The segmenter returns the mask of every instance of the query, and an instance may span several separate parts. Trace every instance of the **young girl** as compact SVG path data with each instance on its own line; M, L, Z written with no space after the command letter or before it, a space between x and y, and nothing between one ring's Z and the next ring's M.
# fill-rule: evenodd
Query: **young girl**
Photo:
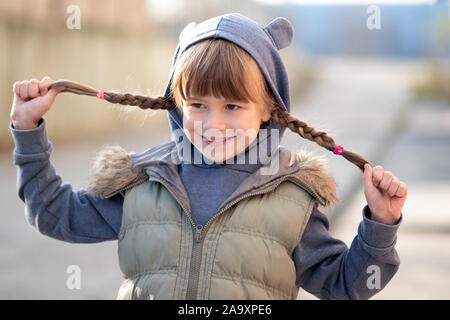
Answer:
M15 83L10 128L15 141L14 162L18 169L18 196L25 202L28 221L42 233L61 241L84 243L117 240L120 266L125 279L119 290L117 299L296 299L300 287L322 299L367 299L382 289L398 270L399 260L395 247L396 233L402 219L401 210L407 195L407 186L380 165L374 168L366 159L339 146L324 132L317 131L288 113L290 108L288 77L278 51L288 46L293 38L293 28L285 18L277 18L263 28L243 15L233 13L213 18L199 24L191 23L181 33L164 97L154 98L96 90L70 81L53 81L48 77ZM127 152L118 146L103 147L94 164L89 188L73 192L70 184L63 184L49 161L53 145L48 140L43 117L60 91L95 96L113 103L166 110L174 140L139 153ZM318 205L328 207L337 202L334 178L325 170L325 161L304 151L291 152L279 145L286 128L350 161L364 173L364 188L367 204L362 211L362 219L351 247L330 236L328 218L319 210ZM379 272L379 285L369 285L374 265Z

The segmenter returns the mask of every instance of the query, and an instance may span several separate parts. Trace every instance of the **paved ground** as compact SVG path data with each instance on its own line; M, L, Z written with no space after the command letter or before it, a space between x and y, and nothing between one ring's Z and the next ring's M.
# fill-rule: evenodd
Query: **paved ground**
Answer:
M345 148L358 153L391 171L409 185L409 195L404 212L404 222L399 231L397 248L403 265L386 289L372 299L449 299L450 270L450 214L444 203L450 192L450 147L450 108L438 103L412 101L408 93L409 82L421 69L421 63L396 61L323 59L319 62L318 84L306 100L291 111L316 129L324 130ZM41 235L28 225L23 217L24 205L16 195L16 174L11 154L2 154L0 158L2 177L0 181L1 212L0 219L0 299L114 299L122 280L117 258L117 243L113 242L87 245L60 242ZM361 171L345 160L287 131L282 144L292 149L305 147L329 159L329 169L336 178L341 204L331 211L324 210L330 217L332 234L350 244L361 218L361 210L365 203ZM64 183L71 183L75 191L86 184L91 158L102 144L118 143L126 149L138 152L169 140L169 133L164 130L158 133L150 129L152 135L109 137L103 140L68 147L55 145L51 160ZM69 274L65 272L70 265L78 265L81 271L81 290L68 290L66 284ZM298 296L302 299L314 299L311 295L301 290Z
M421 101L415 101L408 96L407 91L408 85L416 72L420 71L420 65L393 62L380 65L370 63L364 66L364 72L368 72L364 80L351 82L349 78L360 78L362 70L357 71L358 62L351 63L352 70L348 72L340 72L339 61L328 61L324 67L335 72L324 74L323 95L313 95L310 109L334 109L324 105L333 97L340 109L342 104L347 106L341 117L334 112L330 112L325 121L330 124L334 116L338 120L332 128L338 131L334 140L339 144L361 154L377 165L381 165L387 170L391 171L408 185L409 195L404 207L404 220L398 234L397 248L401 261L401 267L396 275L381 293L376 295L371 299L450 299L450 293L450 225L450 211L447 205L450 188L450 107L444 103ZM332 223L330 228L333 235L350 245L361 219L361 209L366 203L363 191L362 174L349 168L345 161L331 160L330 167L341 186L341 194L344 200L343 206L334 212L329 212ZM356 102L355 91L357 96L362 95L368 86L374 89L374 93L366 92L366 101ZM316 299L302 289L299 294L299 299ZM326 88L337 88L326 98ZM368 78L373 71L376 77ZM343 93L336 93L339 86Z
M448 106L423 102L412 104L408 116L408 126L404 133L398 138L382 163L407 183L409 188L409 195L404 207L404 219L403 224L399 230L397 246L401 261L401 266L397 274L383 291L378 294L374 299L450 299L450 211L448 207L448 197L450 193L450 127L450 110ZM350 205L336 229L336 235L343 239L350 241L352 236L351 231L358 223L352 213L365 203L364 195L360 193L355 195Z

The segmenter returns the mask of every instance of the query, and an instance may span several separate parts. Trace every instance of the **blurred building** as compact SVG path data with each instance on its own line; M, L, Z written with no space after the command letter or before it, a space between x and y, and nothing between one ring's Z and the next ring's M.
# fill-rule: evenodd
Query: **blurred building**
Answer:
M64 26L67 19L70 15L66 9L71 5L76 5L80 7L81 21L82 28L93 29L117 29L123 32L137 34L146 34L152 31L152 19L150 19L147 10L147 5L145 0L129 0L125 1L113 0L97 0L93 1L85 0L41 0L37 1L29 0L22 0L6 1L2 0L0 3L0 19L22 24L39 26L41 28L54 28L59 23Z
M219 15L236 12L244 15L252 19L261 25L265 25L278 16L283 15L284 10L279 6L269 6L265 5L259 1L253 0L228 0L226 1L220 0L147 0L147 6L151 17L161 26L163 31L168 35L178 37L179 32L184 26L193 21L198 23L205 20Z
M288 4L280 6L287 17L293 22L296 32L296 43L309 53L313 55L349 55L372 56L401 57L421 57L433 55L450 56L450 33L449 10L448 2L438 2L434 4L411 4L379 5L379 29L371 29L367 27L367 21L372 14L367 12L368 5L300 5Z

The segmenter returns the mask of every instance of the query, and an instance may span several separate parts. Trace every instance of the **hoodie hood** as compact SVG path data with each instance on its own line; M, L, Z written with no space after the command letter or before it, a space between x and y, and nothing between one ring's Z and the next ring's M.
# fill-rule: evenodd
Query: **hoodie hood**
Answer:
M238 13L231 13L209 19L198 24L194 22L189 23L180 34L179 41L173 59L168 83L165 90L165 96L170 96L173 76L176 64L182 53L191 46L203 40L211 38L219 38L227 40L239 46L251 55L256 62L280 106L289 112L290 106L289 86L287 73L278 51L290 45L293 39L294 34L292 26L289 21L281 17L276 18L263 28L252 20ZM254 171L262 164L266 164L278 148L286 128L273 124L271 120L267 128L267 134L258 133L258 137L243 151L235 157L233 163L239 165L246 170ZM183 131L183 116L178 109L168 110L168 117L173 139L176 144L180 161L184 163L194 163L198 166L209 167L230 165L226 163L211 163L212 161L205 162L204 158L200 152L189 140ZM257 164L249 166L249 154L251 150L257 156ZM258 149L260 144L266 149L265 157L259 157L260 153ZM276 137L271 129L278 129ZM185 152L188 147L190 152ZM197 164L201 158L201 164Z

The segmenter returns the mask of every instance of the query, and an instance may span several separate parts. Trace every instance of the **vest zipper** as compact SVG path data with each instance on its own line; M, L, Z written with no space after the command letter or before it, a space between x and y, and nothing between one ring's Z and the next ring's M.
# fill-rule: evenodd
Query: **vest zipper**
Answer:
M188 285L186 296L186 300L194 300L197 294L201 260L201 256L203 244L203 237L212 222L216 219L229 208L243 199L252 196L262 194L272 191L284 181L289 180L306 189L318 199L320 199L317 193L295 175L291 174L282 177L268 187L262 190L256 192L244 194L244 195L238 198L219 211L216 215L209 220L205 226L200 225L196 226L191 216L191 213L183 204L167 185L167 184L160 179L151 176L148 180L160 182L171 194L177 201L186 213L189 220L194 229L194 239L192 252Z
M276 183L272 183L269 187L259 191L245 194L232 202L222 209L203 226L199 225L201 228L197 228L195 233L196 237L196 241L194 241L193 252L191 259L190 274L186 297L187 300L194 300L197 294L201 260L201 256L203 244L203 239L202 235L204 236L212 222L216 219L224 212L232 206L243 199L252 196L269 192L273 190L280 185L283 181L288 180L292 181L298 185L307 189L319 199L317 193L296 176L291 174L292 175L287 175L279 179Z
M200 270L202 251L203 243L199 240L203 229L203 225L197 225L195 232L195 237L192 251L190 269L188 284L186 295L186 300L195 300L197 293L199 276Z
M186 299L190 300L194 300L196 295L198 284L198 279L200 271L202 244L200 238L203 228L201 225L196 226L192 218L191 213L183 204L180 200L172 191L165 182L158 178L151 176L149 180L158 182L162 184L177 201L183 209L187 216L194 230L193 231L194 236L193 247L191 257L190 271L189 275L188 286L186 295Z

